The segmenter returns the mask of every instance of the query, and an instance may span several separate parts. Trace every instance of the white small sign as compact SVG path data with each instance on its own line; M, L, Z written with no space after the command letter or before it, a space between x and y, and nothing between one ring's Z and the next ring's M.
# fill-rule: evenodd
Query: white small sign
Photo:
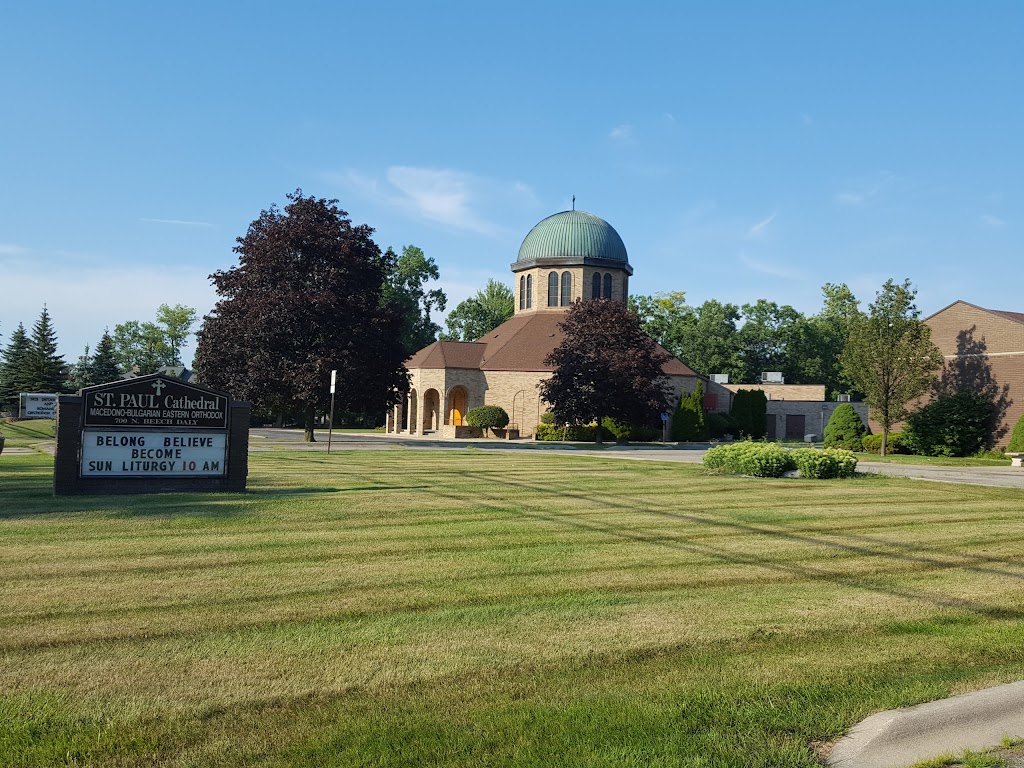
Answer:
M144 432L93 430L84 430L81 457L81 476L127 477L131 476L154 477L197 477L224 476L226 472L226 434L196 431L186 432Z
M56 409L58 396L55 394L33 393L22 393L22 416L26 418L51 419L56 418Z
M330 393L335 395L336 389L336 375L337 371L332 369L331 373L330 386Z

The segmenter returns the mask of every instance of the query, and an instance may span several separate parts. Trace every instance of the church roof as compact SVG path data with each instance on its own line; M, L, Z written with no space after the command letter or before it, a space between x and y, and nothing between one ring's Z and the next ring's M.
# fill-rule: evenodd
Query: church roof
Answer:
M626 248L617 231L605 220L588 212L574 210L557 213L544 219L532 228L524 240L519 251L518 263L554 258L579 260L598 259L628 263Z
M538 312L515 316L474 342L436 342L421 350L406 362L406 368L413 369L467 368L494 371L548 372L554 369L543 361L561 342L564 335L559 325L565 318L564 312ZM663 372L670 376L698 376L693 370L673 356L663 367ZM666 352L659 344L658 351Z
M439 341L431 344L415 353L405 364L407 368L434 369L454 368L459 369L479 369L485 350L485 345L475 342L461 342Z

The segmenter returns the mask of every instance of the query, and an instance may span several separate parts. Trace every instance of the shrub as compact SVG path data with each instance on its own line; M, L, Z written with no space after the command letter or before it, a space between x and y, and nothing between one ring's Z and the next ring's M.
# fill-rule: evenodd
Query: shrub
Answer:
M819 451L813 448L801 448L791 452L792 458L802 477L814 479L827 479L852 477L856 470L857 460L851 451L837 448L828 448Z
M499 406L491 405L484 405L469 410L466 415L466 423L472 427L494 430L492 429L503 428L507 426L509 422L509 417L506 411Z
M604 433L610 433L616 439L629 439L632 427L629 423L616 420L606 416L602 421L602 426L604 429Z
M909 454L910 450L904 440L902 432L891 432L888 434L887 453L892 454ZM873 434L871 435L865 435L862 439L862 448L864 452L879 454L881 449L882 434Z
M991 437L991 427L996 407L991 399L974 392L964 391L950 396L940 397L916 411L907 418L904 434L904 441L913 452L921 455L962 457L972 455L983 449Z
M862 451L862 439L868 431L853 406L848 403L843 403L834 410L824 430L824 447L829 448L839 448L851 451Z
M559 441L596 442L597 428L595 424L583 425L569 425L543 424L537 426L536 439L542 441ZM602 439L610 439L613 435L605 428L602 432Z
M713 438L720 438L726 435L737 436L739 432L737 425L734 419L728 414L716 412L709 412L706 416L706 423L709 436Z
M739 433L745 437L753 439L759 439L764 437L766 433L767 398L764 392L760 390L753 390L739 389L734 396L731 414L736 423Z
M759 477L780 477L784 472L796 468L790 452L775 443L758 443L747 441L711 448L706 453L703 461L706 468L724 470L730 473L748 475Z
M552 425L556 423L554 413L550 411L546 411L541 415L540 419L540 423L547 425Z
M1024 413L1020 418L1013 429L1009 443L1006 449L1007 452L1024 452Z

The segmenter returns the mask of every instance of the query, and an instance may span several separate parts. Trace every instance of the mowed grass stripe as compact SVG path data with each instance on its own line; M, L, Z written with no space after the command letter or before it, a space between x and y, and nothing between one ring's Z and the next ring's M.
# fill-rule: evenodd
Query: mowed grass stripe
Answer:
M841 482L773 481L707 476L698 467L526 453L393 451L253 454L249 493L242 495L55 499L49 496L49 460L39 456L0 467L0 576L6 588L0 607L0 759L13 765L412 765L813 765L810 740L833 735L866 712L1021 675L1024 530L1016 492L870 477Z

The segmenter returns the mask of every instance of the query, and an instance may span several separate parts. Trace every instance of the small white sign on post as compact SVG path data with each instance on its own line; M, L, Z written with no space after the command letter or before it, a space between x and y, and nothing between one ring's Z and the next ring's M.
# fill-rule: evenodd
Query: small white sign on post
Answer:
M21 417L33 419L52 419L56 417L56 410L58 395L54 394L38 393L21 393L22 405Z
M330 386L330 393L335 395L336 389L336 375L337 371L332 369L331 373Z

